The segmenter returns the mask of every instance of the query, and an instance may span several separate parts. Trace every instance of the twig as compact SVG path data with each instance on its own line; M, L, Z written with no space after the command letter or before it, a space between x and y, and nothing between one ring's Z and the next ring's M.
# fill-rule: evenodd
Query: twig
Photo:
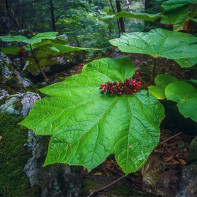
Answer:
M126 175L122 176L113 182L97 190L93 190L87 197L90 197L94 194L106 189L107 188L111 186L121 180L127 176L124 176Z
M156 68L158 61L157 63L157 58L154 58L153 72L152 75L152 79L153 81L156 73Z
M161 25L168 26L166 27L170 26L173 26L173 24L168 24L157 22L155 21L154 23Z
M159 143L159 144L163 144L163 143L168 141L173 138L183 133L181 132L179 132L179 133L173 136L172 136L169 138Z

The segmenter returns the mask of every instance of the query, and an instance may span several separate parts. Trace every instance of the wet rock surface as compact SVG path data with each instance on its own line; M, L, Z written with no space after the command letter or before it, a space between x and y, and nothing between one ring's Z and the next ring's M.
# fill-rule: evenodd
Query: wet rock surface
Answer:
M37 94L32 92L21 93L13 95L9 95L2 91L4 94L4 96L0 96L5 99L4 104L3 103L0 107L0 110L9 114L18 115L26 116L28 114L32 107L34 103L40 99L42 98Z
M176 197L196 197L197 195L197 162L195 162L189 165L184 166L182 170L182 175L180 183L180 189Z
M50 197L48 196L55 197L62 197L66 196L70 197L74 196L75 197L80 196L80 191L81 185L80 176L73 172L69 166L70 165L62 164L56 164L48 166L43 167L44 161L47 154L47 150L49 139L49 137L44 136L35 136L34 132L31 130L29 130L28 135L28 142L26 145L30 151L31 151L33 156L29 159L24 169L26 173L29 178L31 186L38 185L41 189L41 196L44 197Z
M29 130L27 142L24 146L27 150L32 156L24 167L24 170L28 177L30 182L31 187L35 187L40 188L40 192L39 196L44 197L62 197L66 196L71 197L75 197L80 196L80 177L78 172L74 172L79 168L73 168L71 169L69 165L63 164L56 164L44 167L43 166L47 153L47 149L49 140L49 136L36 136L32 130ZM0 111L4 113L15 115L19 115L25 117L29 112L32 108L35 102L41 99L40 95L38 93L27 91L27 88L31 86L36 87L29 80L21 76L20 72L13 67L12 62L5 54L1 53L0 56L0 70L1 74L0 93ZM44 84L45 87L48 84ZM36 88L34 89L32 90L37 90Z
M188 158L188 164L182 168L182 175L180 181L179 190L176 196L177 197L196 197L197 195L197 151L197 135L192 141L191 145L190 146Z

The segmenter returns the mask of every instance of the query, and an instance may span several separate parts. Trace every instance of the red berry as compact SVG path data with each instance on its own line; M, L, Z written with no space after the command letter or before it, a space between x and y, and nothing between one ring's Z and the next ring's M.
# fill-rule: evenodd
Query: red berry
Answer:
M123 82L122 81L116 82L117 81L111 82L107 82L104 84L99 84L101 85L100 89L102 94L105 92L107 92L107 94L112 94L112 95L116 94L119 95L126 94L130 94L132 97L134 92L135 93L140 89L142 81L141 83L141 81L142 77L139 76L139 72L136 72L137 77L135 77L135 81L133 78L127 79Z

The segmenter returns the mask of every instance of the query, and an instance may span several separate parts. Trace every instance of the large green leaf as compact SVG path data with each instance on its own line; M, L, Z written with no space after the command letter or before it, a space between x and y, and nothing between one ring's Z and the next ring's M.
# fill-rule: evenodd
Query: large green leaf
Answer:
M191 3L197 3L197 1L195 0L169 0L164 2L163 2L161 6L165 11L169 11L182 7L184 7Z
M19 35L17 36L9 36L11 35L5 36L0 36L0 39L5 42L14 42L14 41L18 42L22 42L33 45L40 42L45 39L55 39L57 34L59 33L57 32L46 32L44 33L40 33L34 36L30 39L29 39L24 36Z
M17 55L20 50L20 47L14 46L10 47L5 47L1 48L2 52L4 52L6 54Z
M76 51L89 50L98 50L100 49L86 48L74 47L70 46L57 43L53 43L52 45L53 46L49 48L51 49L58 52L63 53L67 53Z
M168 24L174 24L177 28L183 26L183 24L187 19L188 21L190 14L191 16L192 11L190 11L189 7L183 7L185 8L180 8L166 13L162 16L161 23ZM181 27L180 29L182 29Z
M111 45L118 46L118 47L121 51L131 53L138 53L147 54L152 56L156 58L159 57L163 57L168 59L172 59L176 61L180 64L181 67L187 67L191 66L195 65L196 61L194 62L195 58L197 58L197 38L192 35L185 33L179 32L175 32L162 29L158 28L160 29L154 29L149 32L146 33L144 32L126 33L121 36L121 38L110 40ZM187 64L180 61L178 60L187 59ZM191 65L191 61L189 61L192 57L192 62L193 64Z
M47 32L43 33L40 33L36 35L30 39L30 44L34 45L35 44L41 42L42 40L51 39L56 39L56 34L57 36L58 32Z
M40 45L39 44L36 46L39 46L35 51L35 55L38 60L39 60L44 58L61 56L66 53L81 51L86 50L99 50L101 49L90 48L86 48L74 47L63 44L60 44L49 40L45 40L40 43Z
M5 42L20 42L29 43L29 39L24 36L18 35L19 36L14 36L8 35L6 36L0 36L0 39Z
M177 78L174 77L166 74L161 74L157 76L155 80L155 84L157 85L154 86L152 85L148 87L149 92L157 98L159 99L163 99L166 98L165 91L165 87L166 89L167 85L175 81L177 81Z
M111 59L107 58L94 61L85 66L81 74L70 76L63 82L52 85L41 89L41 92L48 95L48 96L34 104L33 108L29 115L20 124L34 130L37 135L52 135L49 146L48 153L45 163L45 165L57 163L67 163L73 165L84 165L89 171L104 161L109 155L114 153L117 161L120 166L126 174L137 170L144 165L150 153L159 141L160 132L159 125L164 116L164 111L163 107L156 98L151 95L146 91L140 91L134 94L134 96L126 95L118 96L114 95L112 96L101 94L99 88L101 83L116 81L124 81L128 78L131 78L135 71L130 58Z
M180 67L190 67L196 65L197 61L197 57L195 58L184 58L176 59L175 61L180 65L182 66Z
M168 100L170 100L174 101L178 103L177 105L179 110L186 118L190 118L195 121L197 122L197 91L195 87L194 87L190 84L186 82L181 81L177 81L170 84L169 84L165 90L165 93Z
M159 18L161 18L161 13L155 14L142 13L138 13L122 12L118 12L117 14L109 16L104 17L107 18L111 18L111 19L115 18L113 19L120 18L133 18L142 20L151 21L153 22L154 21L158 19Z

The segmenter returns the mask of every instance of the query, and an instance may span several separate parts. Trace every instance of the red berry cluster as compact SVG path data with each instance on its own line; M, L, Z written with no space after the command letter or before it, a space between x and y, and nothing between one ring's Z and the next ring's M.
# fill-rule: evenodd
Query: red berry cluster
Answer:
M18 52L18 55L21 56L25 56L26 55L25 50L24 46L23 48L22 46Z
M115 82L117 81L111 82L107 82L104 84L100 84L101 87L98 89L100 89L102 94L104 94L105 93L114 95L115 94L119 95L126 94L130 94L131 96L139 90L141 86L141 81L142 77L139 76L139 72L136 72L137 77L128 79L123 83L124 82L119 81L119 83Z

